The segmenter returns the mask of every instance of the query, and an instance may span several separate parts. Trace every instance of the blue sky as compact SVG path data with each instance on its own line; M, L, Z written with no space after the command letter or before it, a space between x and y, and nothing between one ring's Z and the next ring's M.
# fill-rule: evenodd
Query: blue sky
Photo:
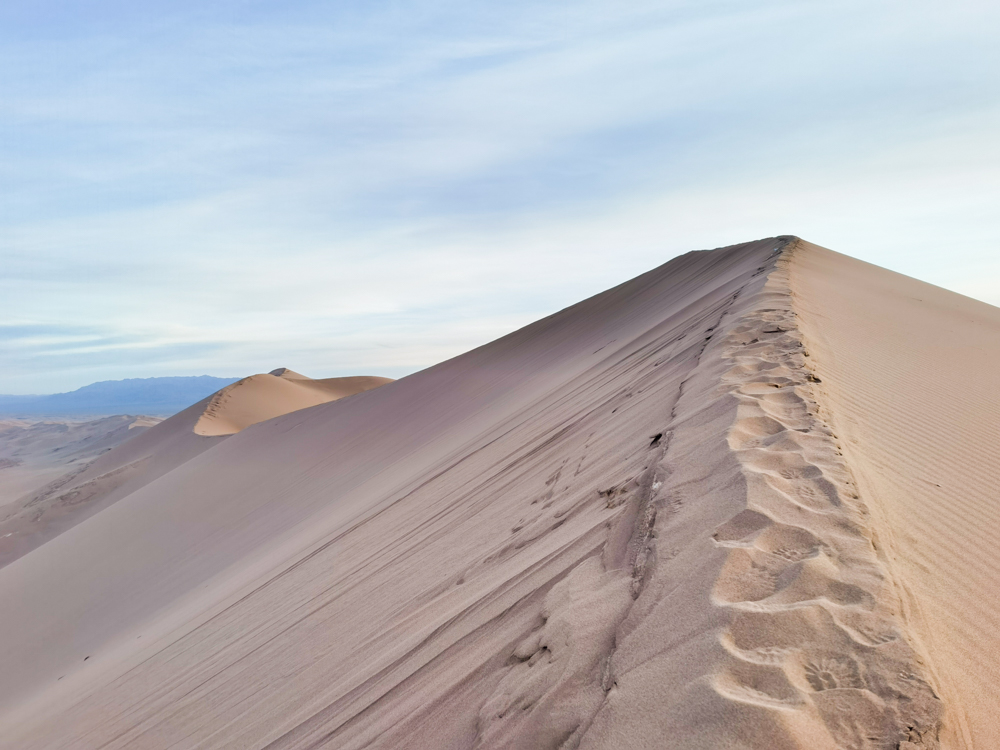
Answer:
M400 376L471 348L686 252L777 234L792 234L1000 306L1000 5L994 2L675 2L242 2L39 2L0 4L0 393L41 393L69 390L97 380L184 374L242 375L287 366L316 377L363 373Z

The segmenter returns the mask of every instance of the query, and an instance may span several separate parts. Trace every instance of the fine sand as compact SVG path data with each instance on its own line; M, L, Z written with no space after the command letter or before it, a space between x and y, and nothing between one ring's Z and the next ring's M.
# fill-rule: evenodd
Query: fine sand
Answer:
M815 369L823 381L820 392L849 464L872 514L872 537L894 580L909 633L928 662L946 710L942 740L947 748L1000 748L1000 391L1000 309L803 242L803 251L793 254L791 280L802 329L812 349Z
M328 403L306 403L324 390L287 371L246 379L110 452L118 467L146 462L111 493L117 499L0 570L0 636L0 747L19 748L708 748L905 750L997 746L995 532L996 501L989 480L998 476L996 383L1000 311L787 237L690 254L481 348L396 382ZM256 392L273 402L307 407L246 427Z
M391 381L386 378L363 376L314 380L282 367L272 372L244 378L166 420L144 417L111 417L87 423L41 423L16 429L20 425L0 423L0 449L23 462L0 473L0 491L12 496L0 510L0 568L107 507L170 472L222 440L226 436L273 417L368 390ZM31 477L30 487L26 492L24 475Z
M68 418L20 419L0 419L0 508L10 503L70 471L77 469L113 447L141 433L162 420L152 417L122 415L89 420Z
M251 376L224 388L212 396L193 430L198 435L213 436L234 434L251 425L285 414L359 393L392 382L387 377L361 376L314 380L285 368L280 368L270 373Z

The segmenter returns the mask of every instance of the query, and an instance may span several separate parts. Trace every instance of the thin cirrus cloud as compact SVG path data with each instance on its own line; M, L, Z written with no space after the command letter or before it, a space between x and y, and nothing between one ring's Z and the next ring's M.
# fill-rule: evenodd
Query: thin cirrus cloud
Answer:
M368 372L398 376L461 352L690 250L790 232L995 304L1000 303L1000 224L994 208L1000 199L1000 60L994 32L1000 15L994 4L909 2L640 2L628 3L337 3L179 2L153 11L131 3L40 3L0 9L0 230L3 368L0 393L52 392L110 378L205 373L226 376L287 366L318 376Z

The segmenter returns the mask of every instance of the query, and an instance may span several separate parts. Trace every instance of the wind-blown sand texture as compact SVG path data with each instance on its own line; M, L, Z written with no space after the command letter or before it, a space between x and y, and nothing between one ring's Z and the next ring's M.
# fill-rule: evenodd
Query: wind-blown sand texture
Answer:
M789 238L777 238L686 256L465 355L371 391L270 419L217 442L0 570L0 620L0 746L23 748L659 748L873 749L990 746L999 699L982 687L995 669L990 652L967 674L962 660L993 649L996 632L970 633L996 617L995 598L955 609L942 620L933 608L994 590L996 566L988 550L955 554L971 540L990 542L988 480L1000 464L988 424L996 409L952 411L987 394L995 373L964 374L995 359L998 311ZM933 307L973 321L980 334L950 339L957 349L974 340L992 354L967 354L953 367L938 357L950 326L901 311L881 314L913 289L933 291ZM968 440L978 441L975 472L964 465ZM908 365L905 379L893 373L893 354ZM918 483L930 471L947 492ZM941 451L958 465L936 468ZM944 532L934 532L935 517L950 519Z
M71 465L58 464L46 474L47 484L37 481L32 489L0 510L0 566L5 565L169 472L221 441L226 436L273 417L368 390L391 381L386 378L363 376L314 380L281 367L271 373L251 376L232 384L165 421L147 418L111 417L91 423L87 440L79 439L64 449L76 459ZM89 434L116 425L118 429L96 441ZM71 427L71 435L84 432L84 426ZM130 430L135 436L125 442Z
M821 395L863 496L872 512L871 526L880 557L892 575L911 638L928 660L947 711L942 744L952 748L1000 748L1000 358L1000 309L803 242L801 250L792 255L791 280L803 332L809 341L815 370L822 380Z

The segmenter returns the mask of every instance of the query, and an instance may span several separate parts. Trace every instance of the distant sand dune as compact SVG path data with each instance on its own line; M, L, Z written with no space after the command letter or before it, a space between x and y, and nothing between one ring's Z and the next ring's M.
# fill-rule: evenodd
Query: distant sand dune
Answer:
M121 415L87 420L67 418L49 418L32 420L0 419L0 518L8 510L3 507L57 479L68 472L76 470L112 448L158 423L161 419Z
M0 567L7 564L197 456L224 438L249 426L283 414L342 398L392 381L386 378L363 376L314 380L282 367L269 374L257 375L242 379L168 419L113 417L69 428L79 432L89 425L114 424L119 430L97 442L89 441L70 472L64 464L48 464L42 478L52 481L0 509ZM68 426L54 423L52 430L66 430ZM45 427L44 423L33 428L36 433ZM0 474L0 488L5 477Z
M248 378L125 444L99 475L134 465L143 478L115 502L0 570L0 628L0 746L11 748L443 748L677 748L703 750L906 750L996 746L998 569L995 482L1000 466L996 436L999 311L785 236L686 256L452 360L375 389L246 425L275 406L309 405L333 388L285 371Z
M392 381L388 377L362 376L314 380L283 367L270 373L251 376L224 388L212 396L194 428L195 434L211 436L234 434L251 425L284 414L359 393Z
M49 531L48 526L58 516L72 515L83 491L75 493L69 491L76 479L101 456L160 422L159 418L139 417L122 415L89 420L47 418L43 420L0 420L0 567L38 545ZM46 497L57 497L55 501L47 504ZM37 534L45 526L47 531Z

